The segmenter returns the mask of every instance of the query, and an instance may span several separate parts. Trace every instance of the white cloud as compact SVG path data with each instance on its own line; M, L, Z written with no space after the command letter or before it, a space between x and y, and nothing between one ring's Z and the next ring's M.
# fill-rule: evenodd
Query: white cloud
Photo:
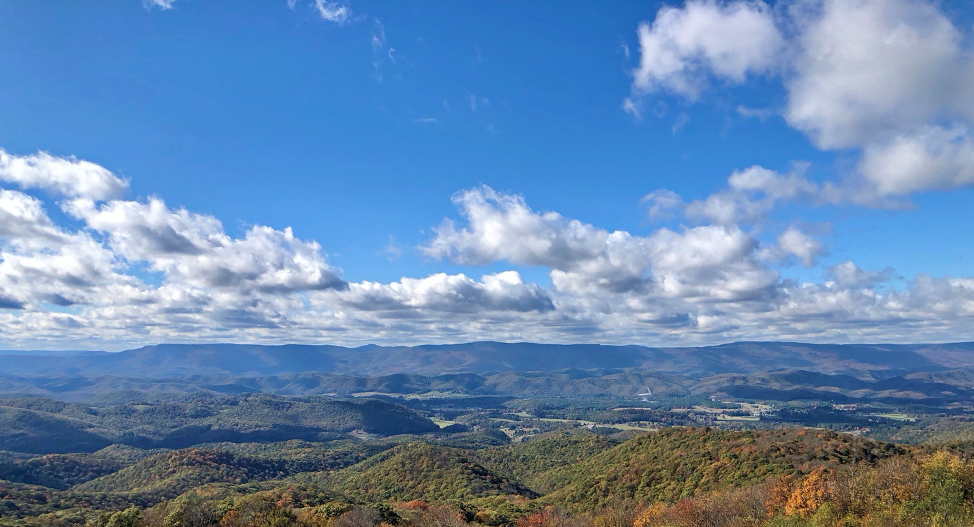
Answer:
M348 21L352 14L351 8L346 4L342 2L334 2L326 0L314 0L314 6L321 18L327 21L342 25Z
M778 237L777 244L777 249L782 256L786 257L791 256L796 258L804 267L810 267L814 265L818 257L826 253L822 244L816 239L792 225Z
M56 157L44 152L23 156L13 155L0 148L0 182L14 183L25 189L38 188L55 192L68 196L103 200L121 196L128 187L128 182L116 176L110 171L99 165L72 157Z
M951 128L925 127L911 134L896 137L885 143L865 147L859 169L861 173L879 195L905 195L922 190L946 190L974 184L974 140L965 127L956 126Z
M157 7L163 10L167 10L172 8L175 0L143 0L143 5L146 9L150 9L152 7Z
M630 114L638 120L642 118L642 114L640 106L635 98L631 97L625 98L621 107L624 111Z
M674 122L671 128L671 134L675 136L678 132L682 130L684 126L690 122L689 116L684 112L680 112Z
M390 235L389 240L383 250L388 260L391 261L397 260L402 257L403 251L403 247L399 244L396 241L392 235Z
M28 251L8 250L0 251L0 283L24 305L37 308L40 301L62 306L89 303L108 302L122 300L112 294L125 287L137 287L137 280L115 272L114 255L88 236L76 234L70 243L62 244L57 249L40 251Z
M681 197L674 192L666 189L660 189L651 192L642 198L640 202L650 204L646 215L651 219L658 218L671 218L675 209L682 208L684 203Z
M974 282L968 279L918 277L907 289L882 292L876 287L892 277L893 270L863 271L850 262L831 267L825 283L802 283L781 279L773 266L782 259L793 258L808 266L825 252L822 244L796 227L787 228L770 247L763 247L749 234L734 226L707 225L675 231L663 228L643 237L620 231L611 232L549 212L530 210L523 198L481 187L454 196L464 221L462 226L447 220L423 249L431 256L446 258L462 264L483 265L506 261L514 265L547 266L554 286L549 293L556 309L528 314L514 332L523 336L533 328L547 339L629 341L640 337L683 342L711 342L750 338L831 341L900 339L904 341L967 338L974 315ZM741 171L732 184L736 191L762 189L775 196L793 196L805 186L779 174ZM561 331L573 330L571 337Z
M481 107L488 106L490 103L489 99L482 97L478 98L474 93L468 94L468 99L469 105L471 112L475 112Z
M48 216L39 200L21 192L0 189L0 240L8 240L13 243L19 245L39 243L44 244L55 244L64 240L66 236L53 222Z
M707 0L687 2L684 8L662 7L652 24L642 23L638 28L641 63L632 73L634 94L644 94L663 89L695 100L706 87L711 75L725 82L743 83L748 74L769 72L773 70L780 56L783 40L774 23L771 11L763 2L734 2L725 4Z
M739 229L716 226L704 226L688 229L683 234L663 229L650 236L654 252L651 264L652 272L665 296L720 302L757 301L767 300L777 281L777 273L765 267L757 258L758 243L749 235Z
M139 280L119 272L115 255L86 232L70 232L56 225L46 212L41 201L22 192L0 189L0 297L2 309L19 309L42 310L45 303L62 306L124 300L140 287Z
M752 108L741 105L737 105L736 112L743 117L748 118L755 118L763 121L771 117L776 113L772 110L767 108Z
M690 0L683 8L663 7L652 23L639 24L641 63L634 73L630 96L623 101L623 109L638 117L642 98L660 91L672 93L692 101L708 86L710 77L733 83L745 82L750 74L770 73L779 76L788 98L782 112L787 123L807 136L821 150L850 150L862 156L854 177L821 186L827 202L848 202L871 206L903 205L902 197L916 192L951 189L974 184L974 144L969 131L974 125L974 51L970 32L959 29L936 3L925 0L814 0L792 4L779 10L777 19L764 3L738 0L725 3ZM737 214L732 209L740 204L726 196L714 196L712 203L694 205L702 215ZM766 119L768 110L755 111L738 104L739 115Z
M898 0L842 2L833 0L825 2L818 17L804 21L799 41L801 51L793 65L794 75L785 82L789 97L785 117L791 125L807 133L821 149L857 148L863 152L858 171L863 181L849 191L853 200L865 204L882 204L884 196L902 196L928 190L946 190L974 183L974 149L967 129L974 123L974 83L974 52L959 29L934 5L927 2Z
M145 261L154 269L166 273L168 280L203 288L238 288L247 293L252 290L290 292L347 287L338 272L327 264L318 244L297 239L289 227L282 231L263 226L253 226L242 239L233 239L225 233L221 223L213 217L190 213L184 209L172 211L157 197L145 203L128 201L112 201L98 208L89 201L77 200L67 205L68 212L85 221L87 226L108 236L111 244L121 256L132 262Z
M799 173L792 173L783 175L774 171L756 165L743 170L734 172L728 179L728 184L731 189L742 192L759 192L773 199L790 199L803 195L815 194L818 190L815 184L805 179Z
M828 269L828 275L835 284L843 288L871 288L877 284L890 280L893 276L893 269L887 268L882 271L865 271L849 260L842 263L834 265Z
M384 25L378 19L374 19L371 42L373 61L373 71L374 77L377 81L381 82L383 78L382 73L382 67L383 61L387 59L394 63L395 61L392 54L394 50L390 48L386 51L386 37Z
M927 2L899 0L827 0L821 5L820 15L798 20L801 33L797 41L800 51L792 66L794 73L786 82L789 97L785 116L793 126L806 132L821 148L848 148L891 137L952 113L953 106L974 93L966 81L970 74L970 57L961 47L962 35L937 8Z
M422 250L429 256L449 259L462 264L487 264L499 261L550 268L553 283L558 290L579 292L601 290L620 292L656 289L666 296L683 297L703 297L708 295L717 300L758 298L775 279L774 273L766 272L754 256L756 242L739 229L713 226L696 227L679 233L663 228L647 237L634 236L624 231L611 232L550 212L539 213L531 210L520 196L499 193L488 187L481 187L458 194L454 199L468 225L459 227L449 219L435 230L436 236Z
M886 286L894 270L868 271L848 261L829 268L823 283L783 280L776 269L792 259L809 266L825 251L821 243L794 226L776 234L774 243L764 247L752 232L733 222L656 229L642 235L620 230L611 231L552 212L534 211L522 197L479 187L453 196L461 218L441 224L422 250L428 256L462 265L491 265L493 270L477 279L464 274L435 273L421 278L404 277L391 283L364 281L347 284L316 242L299 239L289 230L256 225L239 237L230 236L216 217L168 207L161 199L101 201L67 185L32 185L60 193L60 206L76 220L60 224L48 215L40 198L21 191L0 189L0 335L17 346L128 347L157 341L322 342L357 344L368 341L392 343L447 342L483 339L582 342L700 344L742 339L859 340L941 340L974 338L974 278L918 276L904 287ZM765 200L820 199L825 190L804 179L799 169L789 175L753 167L732 174L725 191L759 203ZM673 192L659 191L644 198L659 214L688 205ZM525 280L519 266L540 266L552 280L548 287ZM53 165L41 163L30 181L63 181L42 171ZM91 188L85 178L66 178L84 188Z
M350 284L349 290L338 295L344 304L366 311L393 311L413 309L455 313L479 313L485 311L543 312L553 310L554 306L548 294L540 287L534 284L526 284L518 273L513 270L490 275L486 275L478 282L462 274L457 275L437 274L421 279L405 278L389 284L366 282Z
M449 258L460 264L485 264L500 260L530 265L539 265L556 268L564 268L580 261L590 260L600 255L607 245L611 234L575 220L568 220L554 212L536 213L529 208L522 197L497 192L488 187L480 187L459 193L452 198L468 222L468 227L458 229L454 221L446 220L435 230L437 236L421 250L433 258Z
M684 212L687 217L706 220L723 225L734 225L744 222L753 222L761 219L772 210L776 203L802 199L807 199L818 203L835 201L828 189L822 189L816 184L803 177L800 170L787 174L783 174L758 166L754 166L735 172L728 178L728 188L711 195L702 200L695 200L686 205Z

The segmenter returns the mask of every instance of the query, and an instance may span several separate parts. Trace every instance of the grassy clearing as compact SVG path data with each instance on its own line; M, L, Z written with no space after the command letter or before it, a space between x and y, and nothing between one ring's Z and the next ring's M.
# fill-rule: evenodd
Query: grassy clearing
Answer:
M431 417L430 420L435 424L441 428L441 429L446 427L458 423L455 421L442 419L435 417Z

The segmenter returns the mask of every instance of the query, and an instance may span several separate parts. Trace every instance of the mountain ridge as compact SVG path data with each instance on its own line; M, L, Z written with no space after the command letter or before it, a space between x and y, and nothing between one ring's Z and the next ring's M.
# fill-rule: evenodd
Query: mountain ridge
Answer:
M374 375L409 373L432 375L451 373L492 373L508 371L552 371L574 369L636 369L695 376L726 374L743 374L792 369L870 379L879 379L923 372L938 372L974 366L974 342L939 344L814 344L790 342L741 342L701 347L654 347L635 345L508 343L488 341L466 343L407 346L362 346L354 348L332 345L289 344L279 345L241 344L160 344L116 352L70 352L56 355L57 361L52 361L52 352L0 352L0 376L51 377L78 375L109 375L149 378L162 378L192 375L217 375L247 377L304 372Z

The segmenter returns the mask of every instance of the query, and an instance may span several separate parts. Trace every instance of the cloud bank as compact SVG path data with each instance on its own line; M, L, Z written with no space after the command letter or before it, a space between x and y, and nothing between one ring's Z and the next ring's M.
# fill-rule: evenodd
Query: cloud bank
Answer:
M770 202L823 193L798 174L780 174L753 166L730 175L727 188L705 200L687 203L671 192L649 197L677 214L701 219L701 224L656 229L644 234L608 230L552 211L533 210L524 197L481 186L460 192L452 198L459 214L440 223L420 249L428 259L464 266L509 267L479 276L440 273L390 282L347 282L317 242L298 238L292 230L253 225L239 237L230 236L216 217L169 206L161 198L125 199L126 182L98 164L47 154L16 155L3 151L2 184L18 187L0 189L0 337L11 346L120 346L183 340L378 342L438 342L475 339L668 343L708 343L739 339L866 340L930 340L970 338L974 311L974 278L916 276L905 289L888 287L895 271L861 269L851 261L830 267L820 282L801 283L781 277L782 265L814 265L826 247L798 225L789 225L763 243L755 227ZM523 270L542 269L549 283L526 282ZM53 203L72 224L58 224L47 211Z

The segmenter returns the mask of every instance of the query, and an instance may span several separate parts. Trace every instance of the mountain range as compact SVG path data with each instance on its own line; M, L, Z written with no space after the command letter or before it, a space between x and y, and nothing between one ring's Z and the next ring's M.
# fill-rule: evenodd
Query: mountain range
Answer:
M705 347L676 347L618 346L591 344L556 344L473 342L453 345L384 346L371 345L355 348L325 345L163 344L118 352L67 352L63 353L8 351L0 352L0 376L51 377L104 375L154 379L195 375L251 377L304 372L377 376L401 373L432 375L458 373L488 374L514 371L615 370L632 369L697 377L725 374L749 374L781 370L801 370L833 375L845 375L865 380L876 380L923 372L937 372L974 367L974 343L846 345L779 342L744 342Z

